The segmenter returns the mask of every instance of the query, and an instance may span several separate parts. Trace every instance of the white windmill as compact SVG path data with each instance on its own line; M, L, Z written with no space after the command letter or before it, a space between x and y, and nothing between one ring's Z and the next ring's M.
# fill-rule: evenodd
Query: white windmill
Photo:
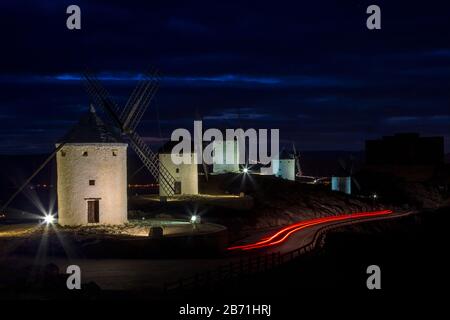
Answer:
M175 195L176 180L163 164L161 164L158 157L143 140L136 131L137 126L159 87L160 77L156 70L151 74L145 74L136 87L124 107L120 108L110 97L107 91L94 76L87 73L84 74L87 90L97 111L92 108L90 113L84 121L90 123L96 139L83 139L83 131L77 126L68 133L64 139L59 142L54 150L34 172L4 204L1 209L3 213L11 202L52 159L57 155L59 179L58 184L58 201L61 208L59 215L61 222L68 225L91 223L101 223L120 224L126 221L126 188L126 165L125 152L127 145L133 149L167 196ZM112 213L108 214L101 209L102 204L101 199L105 200L104 205ZM101 188L110 190L110 195L102 194ZM120 137L120 141L108 139L111 137Z

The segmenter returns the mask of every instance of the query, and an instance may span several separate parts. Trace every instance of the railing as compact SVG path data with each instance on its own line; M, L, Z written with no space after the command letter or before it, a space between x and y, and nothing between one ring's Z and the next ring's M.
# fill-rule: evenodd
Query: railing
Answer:
M344 226L348 226L370 220L365 219L363 220L347 221L339 222L320 227L316 232L313 238L309 243L291 251L283 253L279 252L250 257L219 266L216 269L196 274L192 276L184 278L171 282L164 283L164 291L167 292L185 289L194 289L202 287L209 287L227 280L270 270L282 264L290 262L299 257L316 249L318 244L322 244L325 236L328 231Z

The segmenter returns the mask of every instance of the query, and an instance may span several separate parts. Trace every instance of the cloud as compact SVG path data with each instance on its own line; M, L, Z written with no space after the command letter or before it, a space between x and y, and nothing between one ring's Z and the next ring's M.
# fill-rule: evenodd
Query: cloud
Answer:
M270 6L224 1L203 1L186 4L149 1L126 3L119 1L79 0L83 13L83 29L79 32L70 32L64 28L65 1L30 1L26 7L19 1L2 1L2 24L9 26L2 39L6 49L2 51L3 66L0 75L0 111L2 123L0 134L13 133L0 139L9 139L16 148L29 145L50 146L67 124L78 119L91 102L83 87L80 75L85 68L91 68L120 105L124 104L145 69L152 64L164 73L161 87L139 127L139 132L146 137L158 136L159 126L165 137L175 128L184 127L191 128L196 108L200 110L207 123L234 127L238 121L247 127L280 127L282 139L301 140L303 147L311 149L362 148L365 137L375 137L398 130L419 131L423 134L448 135L450 64L449 34L441 30L449 30L448 1L426 6L410 6L406 15L403 3L392 1L383 4L385 33L368 32L364 27L362 6L337 1L274 3ZM33 133L27 129L39 129L49 132Z
M161 85L172 86L201 86L206 87L210 86L247 87L326 87L351 87L360 85L358 81L342 77L326 76L307 76L303 75L287 76L276 76L278 75L267 76L234 74L222 74L218 75L183 75L161 76ZM0 81L4 83L35 83L58 82L79 82L85 80L81 74L73 73L64 73L66 74L48 75L0 75ZM106 82L135 82L144 79L144 75L139 73L134 74L121 72L113 73L104 73L106 72L95 75L98 80Z
M182 19L175 17L170 17L167 23L168 28L183 33L204 34L209 34L210 30L205 26L200 24L193 21L190 21L186 19Z
M443 115L421 116L403 116L389 117L384 120L385 124L396 125L407 124L414 125L412 124L429 125L450 125L450 114L448 115Z

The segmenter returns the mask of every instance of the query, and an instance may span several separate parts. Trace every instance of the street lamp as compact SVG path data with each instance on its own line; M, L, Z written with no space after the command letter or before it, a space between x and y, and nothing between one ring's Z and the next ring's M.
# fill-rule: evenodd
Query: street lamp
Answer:
M196 224L200 223L200 216L196 215L192 215L190 219L191 224Z
M44 219L44 223L48 225L49 224L53 224L55 220L55 219L54 215L50 214L45 214Z

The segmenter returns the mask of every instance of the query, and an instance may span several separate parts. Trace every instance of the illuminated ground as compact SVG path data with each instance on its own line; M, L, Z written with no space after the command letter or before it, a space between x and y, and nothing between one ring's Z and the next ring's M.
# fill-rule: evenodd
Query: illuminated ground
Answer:
M36 232L36 231L41 227L36 224L19 224L15 225L0 225L0 238L19 237L28 236Z
M253 198L247 195L239 196L240 195L222 194L218 195L210 194L199 194L197 195L186 195L174 196L167 199L166 202L172 204L180 204L187 203L185 204L195 203L198 205L206 205L222 207L233 209L237 209L244 210L253 208ZM155 194L150 194L147 195L132 196L130 200L134 205L142 206L149 205L160 205L161 201L159 195Z
M61 270L65 270L67 265L75 263L82 268L84 281L88 282L93 281L103 289L112 290L139 290L144 289L161 290L164 283L168 281L174 281L181 277L191 276L197 272L202 272L213 269L233 261L238 261L244 252L234 250L225 255L218 257L201 258L157 259L83 259L75 256L61 257L53 257L43 254L41 250L37 250L34 254L27 257L14 255L8 257L4 262L8 265L25 265L43 266L49 263L55 263ZM287 239L283 244L268 248L269 250L252 253L257 254L267 252L286 252L308 243L320 226L314 224L309 228L300 230ZM357 218L360 221L371 221L375 219L385 219L385 216ZM24 232L25 226L20 227L14 226L7 232ZM400 217L405 213L389 214L389 218ZM260 235L265 238L271 234ZM252 243L251 238L247 243Z
M184 236L194 234L206 234L211 232L215 232L226 229L224 227L216 224L207 223L193 224L188 221L176 220L152 219L144 220L131 220L126 224L121 226L96 225L72 227L63 227L55 224L50 227L40 222L23 224L0 225L0 238L17 238L31 236L38 236L46 232L55 232L80 236L84 235L89 236L112 236L116 235L121 236L144 237L148 237L151 227L162 227L164 237L171 237Z

